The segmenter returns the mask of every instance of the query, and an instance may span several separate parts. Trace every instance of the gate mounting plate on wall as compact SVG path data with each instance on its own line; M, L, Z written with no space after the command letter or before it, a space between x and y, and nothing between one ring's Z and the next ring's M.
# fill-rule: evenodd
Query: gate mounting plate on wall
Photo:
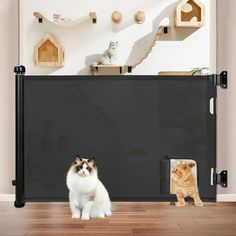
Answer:
M210 185L218 185L218 184L222 186L220 187L227 188L228 184L228 171L226 170L220 171L222 172L218 174L215 172L214 171L213 167L212 170L212 184Z
M225 170L223 170L220 174L216 174L216 183L221 185L221 186L225 188L227 187L228 177L227 179L228 175L228 172Z
M221 86L222 88L226 89L228 84L227 81L228 83L228 75L227 71L223 71L220 75L214 75L214 84L217 85Z
M22 65L18 65L20 66L15 66L14 68L14 72L19 75L20 74L25 74L26 70L26 68Z

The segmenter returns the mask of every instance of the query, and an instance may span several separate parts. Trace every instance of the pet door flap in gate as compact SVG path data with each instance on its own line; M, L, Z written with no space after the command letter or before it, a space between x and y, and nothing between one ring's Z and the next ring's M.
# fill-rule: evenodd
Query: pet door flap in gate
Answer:
M178 189L180 192L185 190L184 189L185 187L194 186L197 190L198 188L198 170L197 163L195 160L189 159L171 159L165 158L167 159L161 160L160 166L161 165L160 173L161 173L160 179L161 178L160 190L161 194L166 195L170 194L175 195ZM189 184L190 180L192 182Z

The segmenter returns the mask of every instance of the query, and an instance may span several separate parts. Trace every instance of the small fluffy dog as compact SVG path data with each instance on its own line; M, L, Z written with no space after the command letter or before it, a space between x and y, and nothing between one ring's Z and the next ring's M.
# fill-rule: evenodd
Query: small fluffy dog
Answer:
M69 198L70 206L72 214L72 218L80 218L80 216L82 220L88 220L91 218L103 218L106 216L112 216L111 203L108 192L102 183L98 178L97 169L94 158L90 159L81 158L79 155L76 155L76 159L70 168L67 174L66 183L69 190Z

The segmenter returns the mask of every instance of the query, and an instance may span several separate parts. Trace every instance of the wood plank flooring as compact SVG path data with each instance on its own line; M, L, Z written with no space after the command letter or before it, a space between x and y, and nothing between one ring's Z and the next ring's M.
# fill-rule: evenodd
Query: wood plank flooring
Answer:
M58 235L73 236L77 235L82 236L106 236L110 235L129 236L217 236L236 236L236 203L207 203L201 208L197 208L190 206L183 208L178 208L167 203L145 202L122 202L116 203L116 209L111 217L103 219L97 219L86 221L71 219L71 214L69 208L68 203L27 203L25 207L20 209L14 208L12 203L6 203L0 202L0 236L6 236L10 235L19 236L25 235L30 236L47 236Z

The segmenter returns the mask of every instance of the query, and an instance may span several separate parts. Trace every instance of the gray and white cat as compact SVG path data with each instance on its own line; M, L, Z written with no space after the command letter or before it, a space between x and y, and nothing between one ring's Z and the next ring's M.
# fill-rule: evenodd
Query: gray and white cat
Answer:
M101 64L107 65L112 64L110 65L115 64L115 62L117 59L117 55L118 41L115 42L111 41L110 42L109 47L104 53L101 59Z
M66 183L69 190L69 198L70 206L72 214L72 218L80 218L83 220L88 220L91 218L103 218L112 214L111 203L108 192L102 183L98 178L97 172L97 168L95 164L95 158L89 159L82 158L77 155L75 161L70 168L67 174Z
M60 14L53 14L53 22L59 24L61 24L71 21L71 19L62 18Z

